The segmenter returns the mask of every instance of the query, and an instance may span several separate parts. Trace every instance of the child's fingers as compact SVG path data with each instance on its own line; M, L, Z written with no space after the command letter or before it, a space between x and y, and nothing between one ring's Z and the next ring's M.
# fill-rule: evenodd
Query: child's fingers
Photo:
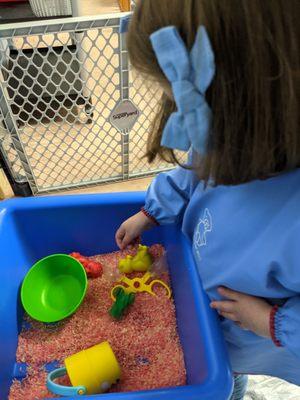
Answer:
M121 239L117 237L115 238L116 240L117 245L121 250L122 248L122 239Z
M141 243L141 238L140 236L134 237L134 235L131 235L132 239L129 244L128 246L129 248L132 247L134 249L137 245Z
M232 300L238 300L240 298L241 294L242 293L237 292L227 288L223 287L219 287L218 290L219 293L223 296Z
M246 331L250 330L244 326L241 322L237 321L235 322L237 326L238 326L242 329Z
M141 236L140 235L138 236L137 237L133 239L132 244L135 245L142 243L141 242Z
M126 233L125 229L121 226L117 231L115 235L115 239L117 244L120 249L122 249L123 245L122 243Z
M235 303L231 301L215 301L210 303L211 308L216 309L221 312L227 312L231 313L235 311Z
M124 249L131 243L134 238L127 232L126 231L125 235L122 240L122 249Z
M220 312L220 315L227 319L231 320L235 322L239 322L239 320L237 316L235 314L231 313L224 312Z

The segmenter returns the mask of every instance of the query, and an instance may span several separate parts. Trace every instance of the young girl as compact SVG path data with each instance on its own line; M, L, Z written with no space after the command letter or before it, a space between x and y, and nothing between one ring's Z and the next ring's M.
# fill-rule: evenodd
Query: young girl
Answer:
M131 62L135 68L160 84L164 91L161 106L148 141L147 155L150 162L158 155L166 160L178 162L175 149L189 151L188 165L157 176L148 191L144 208L121 225L116 234L116 241L120 248L124 248L146 230L156 224L180 224L184 233L191 239L195 258L204 287L211 301L211 307L218 310L235 377L235 387L232 399L243 399L247 374L263 374L277 376L300 386L300 167L299 98L299 36L300 0L141 0L137 5L128 33L128 43Z

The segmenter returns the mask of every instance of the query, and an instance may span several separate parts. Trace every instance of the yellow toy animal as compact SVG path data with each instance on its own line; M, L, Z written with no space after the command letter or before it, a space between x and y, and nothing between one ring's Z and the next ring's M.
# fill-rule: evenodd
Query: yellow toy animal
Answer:
M139 245L139 247L137 253L134 257L130 255L127 255L125 259L121 259L119 262L118 267L121 273L127 274L135 271L140 272L145 272L149 270L153 262L152 258L148 251L148 247L147 246Z
M118 266L120 272L123 273L129 273L133 271L132 266L132 264L133 256L129 255L127 255L126 258L120 260Z

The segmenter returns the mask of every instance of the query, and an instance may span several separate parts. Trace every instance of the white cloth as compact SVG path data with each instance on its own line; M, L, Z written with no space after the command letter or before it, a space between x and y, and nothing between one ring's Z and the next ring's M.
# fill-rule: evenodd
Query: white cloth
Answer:
M300 400L300 387L289 383L285 381L280 379L267 376L249 376L249 380L246 394L244 400Z

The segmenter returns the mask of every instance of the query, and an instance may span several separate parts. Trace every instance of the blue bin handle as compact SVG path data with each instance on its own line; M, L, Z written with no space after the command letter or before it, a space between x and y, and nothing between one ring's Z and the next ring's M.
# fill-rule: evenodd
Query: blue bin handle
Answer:
M58 368L49 373L47 377L47 386L48 390L55 394L62 396L68 396L68 397L86 394L87 390L84 386L80 386L74 387L60 385L55 383L54 380L55 379L63 376L67 374L66 368Z

